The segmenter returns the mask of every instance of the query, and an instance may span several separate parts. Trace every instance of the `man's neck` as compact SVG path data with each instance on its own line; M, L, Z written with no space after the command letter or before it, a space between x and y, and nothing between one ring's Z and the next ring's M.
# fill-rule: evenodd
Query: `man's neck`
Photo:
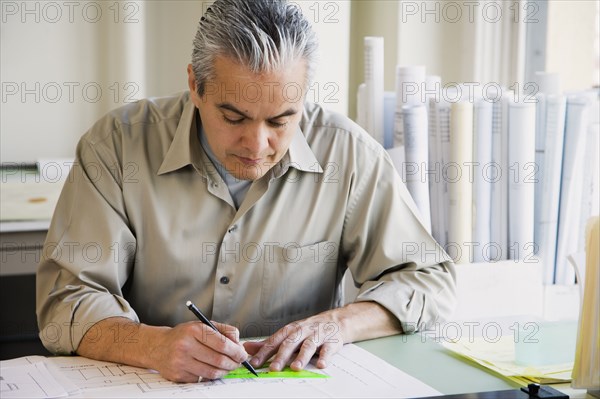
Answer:
M235 204L236 208L239 208L252 182L251 180L241 180L232 175L219 161L213 152L204 133L201 123L198 123L198 135L202 148L227 186L231 196Z

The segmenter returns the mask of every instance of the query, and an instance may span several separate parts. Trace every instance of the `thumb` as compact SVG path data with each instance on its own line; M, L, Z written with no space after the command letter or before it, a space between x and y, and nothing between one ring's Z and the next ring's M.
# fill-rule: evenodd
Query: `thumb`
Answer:
M247 341L243 344L247 353L251 355L255 355L264 345L264 341Z

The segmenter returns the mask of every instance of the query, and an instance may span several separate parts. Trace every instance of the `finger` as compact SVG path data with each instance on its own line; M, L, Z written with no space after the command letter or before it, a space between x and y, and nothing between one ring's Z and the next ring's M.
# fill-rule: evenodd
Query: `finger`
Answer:
M313 356L316 352L318 348L318 344L311 338L304 340L296 357L291 363L290 366L293 370L298 371L302 370L310 361Z
M201 325L196 329L194 331L194 336L198 342L210 350L204 353L202 357L199 357L200 360L207 359L212 364L216 364L215 361L219 364L225 364L221 358L217 355L223 355L232 360L236 365L248 359L248 355L243 346L239 343L234 342L218 331L214 331L209 326ZM231 369L229 366L225 366L229 369Z
M273 359L269 367L273 371L281 371L286 365L290 363L293 356L295 352L297 352L303 341L302 338L304 335L300 328L296 328L281 342Z
M243 343L243 345L246 351L251 357L249 361L252 366L256 368L262 367L265 362L256 357L257 354L264 345L264 341L248 341Z
M241 361L235 360L231 358L231 357L213 350L207 347L203 352L198 355L195 355L194 358L197 361L206 364L216 370L212 370L212 372L219 370L226 372L239 368ZM208 378L214 378L214 377L203 375Z
M188 372L194 375L195 379L187 382L197 382L201 379L207 379L212 380L221 378L225 375L231 371L231 369L223 369L211 363L196 359L189 367ZM233 367L237 369L237 365Z
M168 361L164 362L160 372L166 378L173 381L182 382L197 382L199 377L210 378L210 379L219 378L228 372L227 365L227 360L232 363L230 369L238 366L231 360L223 355L219 355L222 359L217 361L210 359L208 360L217 365L209 364L206 358L211 356L206 353L216 353L205 346L195 343L182 352L177 350L173 351Z
M198 382L199 380L199 376L189 372L185 371L181 371L177 373L161 373L162 377L163 377L168 380L175 382L182 383L189 383Z
M281 335L278 331L275 334L262 341L257 345L258 351L254 353L252 358L250 361L251 365L255 367L260 367L276 353L280 343L286 337Z
M189 356L189 352L186 356L179 355L175 352L169 360L162 363L159 371L162 376L170 381L179 382L197 382L199 372L196 368L198 363L196 359Z
M319 356L317 361L316 366L321 369L326 368L330 364L330 360L334 354L338 352L341 347L341 345L334 343L324 343L321 347L319 351Z
M213 325L218 329L218 331L229 339L236 343L239 343L239 339L240 335L239 331L236 327L229 325L212 321Z
M243 343L243 345L247 353L251 355L255 355L264 345L264 341L247 341Z

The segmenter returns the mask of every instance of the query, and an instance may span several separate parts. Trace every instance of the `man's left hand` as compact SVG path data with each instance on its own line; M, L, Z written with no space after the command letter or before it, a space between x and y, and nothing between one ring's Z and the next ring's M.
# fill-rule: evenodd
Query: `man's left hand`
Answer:
M280 371L288 364L292 370L298 371L305 368L314 355L318 353L316 364L318 368L326 368L332 356L336 353L347 343L390 335L402 332L398 320L382 306L373 302L360 302L350 304L340 308L327 311L305 319L288 324L264 340L256 342L251 341L244 343L245 350L252 356L250 363L255 367L259 367L272 358L269 368L272 371Z
M244 343L246 351L253 356L250 361L253 366L259 367L274 355L269 367L271 371L280 371L288 364L292 370L302 370L310 361L315 353L318 353L317 368L326 368L330 358L342 348L344 341L339 323L323 313L309 318L288 324L266 339L259 342L248 342Z

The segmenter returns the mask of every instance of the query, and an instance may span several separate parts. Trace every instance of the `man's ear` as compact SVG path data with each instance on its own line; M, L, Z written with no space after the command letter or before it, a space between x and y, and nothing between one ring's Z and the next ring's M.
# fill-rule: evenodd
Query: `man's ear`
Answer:
M187 68L188 78L188 85L190 92L195 93L197 93L197 83L195 75L191 64L188 64Z

